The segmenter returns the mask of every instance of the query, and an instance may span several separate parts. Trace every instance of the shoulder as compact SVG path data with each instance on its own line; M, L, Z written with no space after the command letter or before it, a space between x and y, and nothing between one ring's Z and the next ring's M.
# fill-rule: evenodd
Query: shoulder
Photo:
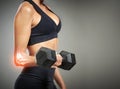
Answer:
M28 2L25 2L21 3L16 14L22 13L20 14L26 14L33 15L33 6Z

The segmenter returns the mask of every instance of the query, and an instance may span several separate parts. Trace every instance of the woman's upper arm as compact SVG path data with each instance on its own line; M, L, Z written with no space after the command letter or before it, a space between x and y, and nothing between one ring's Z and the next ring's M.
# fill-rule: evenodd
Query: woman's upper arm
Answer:
M15 46L14 44L15 48L15 51L22 51L22 52L26 50L29 39L31 32L31 27L32 21L33 17L32 19L33 15L33 12L31 7L25 4L23 5L22 5L16 14L15 18L14 19L14 40Z

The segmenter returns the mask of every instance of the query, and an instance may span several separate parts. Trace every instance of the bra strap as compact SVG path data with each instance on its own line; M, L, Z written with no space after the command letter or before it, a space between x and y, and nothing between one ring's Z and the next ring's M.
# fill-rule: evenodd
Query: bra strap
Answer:
M41 14L42 16L43 12L40 8L34 1L30 0L25 0L23 1L28 1L29 3L33 5L34 9L40 14Z

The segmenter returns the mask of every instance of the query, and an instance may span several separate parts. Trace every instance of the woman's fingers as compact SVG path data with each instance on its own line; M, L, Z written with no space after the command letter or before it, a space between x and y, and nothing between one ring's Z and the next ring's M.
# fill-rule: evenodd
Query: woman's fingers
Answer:
M61 55L58 54L58 63L60 66L62 62L62 58Z
M56 54L56 59L57 59L54 65L56 66L60 66L62 63L62 59L63 59L61 55L60 54Z

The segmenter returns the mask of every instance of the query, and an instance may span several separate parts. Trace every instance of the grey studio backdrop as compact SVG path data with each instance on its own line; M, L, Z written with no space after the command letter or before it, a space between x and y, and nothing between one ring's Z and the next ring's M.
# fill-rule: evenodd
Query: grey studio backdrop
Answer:
M45 0L45 3L49 5L52 9L55 12L59 15L62 21L62 29L60 33L59 34L59 51L63 49L72 52L76 54L77 63L76 65L72 70L68 71L60 70L61 73L67 86L67 89L120 89L120 1L118 0ZM13 19L19 5L22 1L23 0L1 0L0 5L0 89L13 89L14 83L21 70L21 68L17 68L13 63L12 54L13 56L13 44L14 40L13 35Z

